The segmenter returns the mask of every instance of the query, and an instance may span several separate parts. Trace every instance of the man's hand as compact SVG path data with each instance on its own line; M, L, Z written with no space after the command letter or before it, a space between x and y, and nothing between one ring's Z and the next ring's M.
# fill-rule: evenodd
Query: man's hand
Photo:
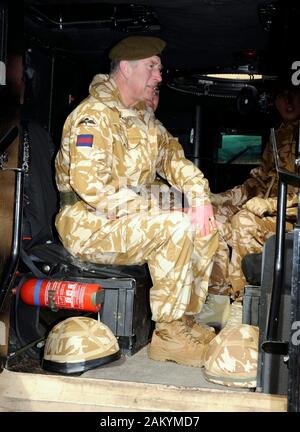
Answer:
M213 208L211 204L207 204L200 206L186 209L187 214L190 216L192 224L199 233L201 237L205 236L211 233L212 231L217 229L217 227L214 215Z
M251 212L255 215L261 217L266 213L270 211L270 206L267 200L259 197L254 197L247 201L244 206L247 210Z

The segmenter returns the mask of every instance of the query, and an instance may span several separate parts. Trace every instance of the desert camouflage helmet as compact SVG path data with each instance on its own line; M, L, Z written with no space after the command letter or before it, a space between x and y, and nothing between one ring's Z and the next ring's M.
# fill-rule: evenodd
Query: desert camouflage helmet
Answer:
M239 324L226 327L210 342L206 355L204 374L206 379L215 383L231 387L243 387L252 388L256 387L258 351L258 342L259 332L258 327L244 324Z
M77 374L118 359L120 356L120 352L117 340L110 329L106 325L91 318L81 316L79 317L71 317L55 325L49 334L45 345L43 362L42 367L46 370L58 373L67 374Z

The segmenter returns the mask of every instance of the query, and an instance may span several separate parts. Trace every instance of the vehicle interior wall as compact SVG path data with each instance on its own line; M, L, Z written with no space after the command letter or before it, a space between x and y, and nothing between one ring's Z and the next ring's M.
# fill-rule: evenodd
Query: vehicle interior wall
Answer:
M224 181L216 181L214 177L215 169L213 159L219 131L224 127L245 128L261 134L265 137L268 133L273 113L260 110L242 115L238 112L235 99L196 96L192 94L183 94L167 88L167 82L174 71L226 66L245 61L245 51L257 55L253 62L271 73L286 74L292 59L296 59L299 9L295 0L267 3L245 0L239 2L213 1L202 2L177 0L172 2L154 0L145 2L137 0L134 4L124 0L117 3L113 1L99 2L94 0L80 1L56 0L50 1L26 0L24 26L27 47L32 49L31 54L37 73L36 95L32 102L32 109L53 135L55 143L59 144L63 121L72 108L87 95L89 82L94 74L107 72L109 68L107 55L110 47L122 37L137 33L164 37L167 42L167 52L161 57L165 64L164 79L157 116L174 135L179 137L188 155L193 153L190 142L190 132L195 122L195 106L202 105L200 156L200 165L216 191L225 186ZM225 183L228 187L243 180L243 175L248 173L251 167L239 169L237 163L231 173L231 178Z

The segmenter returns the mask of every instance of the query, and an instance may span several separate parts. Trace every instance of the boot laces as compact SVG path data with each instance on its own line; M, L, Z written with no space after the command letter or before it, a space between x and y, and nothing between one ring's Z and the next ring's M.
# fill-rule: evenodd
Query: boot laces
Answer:
M202 343L190 333L189 328L182 320L180 321L178 321L179 327L179 334L181 334L190 342L191 342L196 345L202 345Z

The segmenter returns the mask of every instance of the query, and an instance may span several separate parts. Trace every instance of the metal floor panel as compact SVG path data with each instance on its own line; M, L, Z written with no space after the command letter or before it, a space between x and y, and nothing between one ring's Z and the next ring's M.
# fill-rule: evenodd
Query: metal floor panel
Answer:
M114 379L120 381L130 381L144 383L148 383L172 385L190 387L208 388L212 389L229 390L245 392L250 391L247 389L233 389L229 387L213 384L205 379L200 368L184 366L171 362L166 362L154 361L148 358L147 351L147 346L132 356L124 356L119 360L106 366L91 370L81 375L83 378L89 378Z

